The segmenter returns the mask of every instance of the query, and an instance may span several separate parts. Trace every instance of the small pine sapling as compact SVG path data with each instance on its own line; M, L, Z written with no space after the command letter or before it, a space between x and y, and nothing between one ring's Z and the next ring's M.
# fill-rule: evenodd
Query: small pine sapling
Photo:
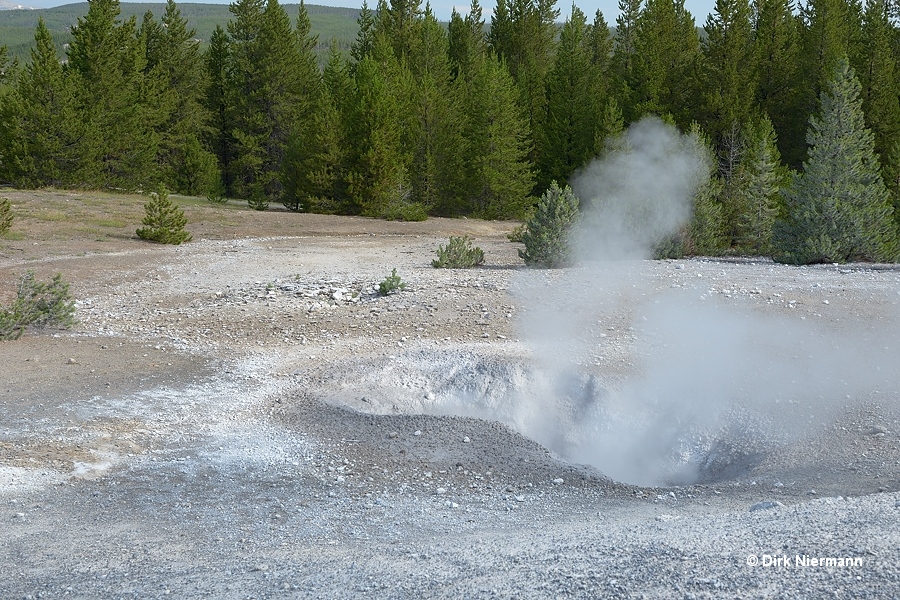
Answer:
M526 249L518 251L518 255L530 266L539 266L547 268L555 268L567 266L572 263L572 254L569 237L570 232L579 220L579 200L568 185L561 189L555 181L541 198L533 215L526 224L526 228L521 237Z
M432 266L436 268L468 268L483 264L484 260L484 253L482 249L473 245L472 240L467 236L451 236L447 246L439 245L437 252L438 258L432 261Z
M145 226L136 230L137 235L142 239L160 243L177 245L191 240L192 236L184 229L187 221L183 211L169 199L168 192L164 186L160 186L159 191L151 194L151 200L145 204L145 216L141 224Z

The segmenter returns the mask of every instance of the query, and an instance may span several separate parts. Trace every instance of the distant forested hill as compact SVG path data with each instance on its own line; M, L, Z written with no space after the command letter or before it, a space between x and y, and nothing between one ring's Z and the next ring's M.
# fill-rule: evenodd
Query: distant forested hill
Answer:
M46 9L24 10L0 10L0 45L6 45L11 56L26 60L34 41L34 35L38 20L42 16L59 50L71 40L70 27L88 12L88 4L84 2ZM319 34L319 54L324 55L333 37L342 49L349 49L357 31L358 9L329 7L307 4L313 34ZM227 5L178 3L182 15L197 32L197 36L206 45L217 23L225 26L232 16ZM124 3L120 5L123 20L136 15L139 24L144 14L149 10L158 18L164 13L165 3ZM291 19L296 17L298 5L283 4Z

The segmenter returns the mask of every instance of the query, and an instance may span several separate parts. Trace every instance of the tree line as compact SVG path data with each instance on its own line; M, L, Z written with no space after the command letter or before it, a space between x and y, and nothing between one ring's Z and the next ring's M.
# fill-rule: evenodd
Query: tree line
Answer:
M0 50L0 76L8 81L0 100L0 180L24 187L167 188L185 194L245 199L255 210L279 203L292 210L413 220L432 215L522 218L555 182L562 184L592 159L610 151L622 129L646 115L657 115L695 137L712 166L695 199L695 218L671 252L775 254L790 261L897 259L900 210L900 36L893 2L848 0L719 0L700 30L681 0L622 0L612 30L599 10L591 19L575 6L561 26L555 0L500 0L488 22L476 0L465 17L454 11L447 26L417 0L380 0L373 11L363 3L357 37L347 58L334 43L324 69L318 69L309 18L302 2L293 20L277 0L238 0L230 6L232 21L214 32L204 52L173 0L159 20L149 11L142 20L120 20L118 0L89 0L88 12L74 27L65 57L58 56L47 28L39 22L29 62L11 66ZM795 239L820 236L823 226L832 237L800 252ZM816 206L814 193L831 198L829 206ZM866 229L849 242L849 226ZM859 118L828 114L846 110Z

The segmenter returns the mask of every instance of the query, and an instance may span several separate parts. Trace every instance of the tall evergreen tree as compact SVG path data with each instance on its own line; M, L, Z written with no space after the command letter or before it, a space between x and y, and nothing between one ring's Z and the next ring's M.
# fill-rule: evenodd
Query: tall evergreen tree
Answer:
M639 18L635 39L635 49L633 79L629 84L634 89L637 114L672 115L677 125L686 128L697 116L696 102L699 71L701 64L700 42L692 16L685 9L683 0L648 0Z
M755 101L760 110L769 116L777 133L779 149L786 163L799 168L805 151L805 125L808 114L803 102L801 78L799 73L800 53L800 19L793 14L792 0L754 0L754 27L753 44L755 73L753 78L757 85Z
M540 157L538 187L542 189L549 186L553 181L564 183L574 171L582 166L595 154L597 131L602 122L602 113L605 103L601 87L602 75L595 63L585 15L573 4L571 17L565 21L561 34L554 65L547 77L547 109L541 120L535 141L541 147L538 153Z
M383 32L390 39L395 55L402 65L408 63L419 51L417 44L420 37L419 30L422 19L422 13L419 0L390 0L390 5L380 22L384 24Z
M305 105L304 63L300 53L298 38L284 9L276 0L267 0L264 6L261 0L239 0L229 8L236 18L229 25L231 59L229 72L228 105L232 112L234 155L231 165L233 185L237 194L247 198L251 207L260 210L266 209L271 201L284 201L281 172L289 138L295 130L299 119L298 106Z
M19 167L15 182L22 187L62 186L80 183L77 179L78 165L77 142L82 133L83 126L75 110L74 96L70 81L65 76L50 33L41 17L38 22L35 34L35 46L31 51L31 57L17 81L16 90L21 116L19 133L20 137L20 153L17 163Z
M205 70L195 30L189 28L174 0L168 0L161 25L151 26L145 21L142 31L147 49L147 62L145 70L149 77L156 77L165 93L163 121L159 127L161 175L167 186L181 193L193 195L204 195L211 191L216 179L216 158L201 144L209 117L203 104L203 97L207 87Z
M353 92L349 66L343 58L335 40L331 41L328 61L323 72L323 88L318 109L314 115L314 134L313 147L317 154L309 178L311 189L304 208L311 212L343 214L358 213L360 208L353 205L347 190L347 178L349 146L347 116L348 104Z
M803 23L801 39L801 51L799 64L801 105L806 118L816 112L821 92L825 91L842 56L854 57L858 55L861 38L861 8L858 0L808 0L801 8L800 12ZM805 158L805 152L800 158Z
M635 99L635 87L637 80L635 71L636 45L641 7L644 0L618 0L619 15L616 19L616 28L613 53L610 66L614 95L627 123L637 120L640 116L637 112L637 103Z
M296 27L296 54L293 67L296 71L296 81L291 83L296 86L291 99L293 106L293 121L288 133L287 152L281 168L281 179L285 189L283 204L291 210L299 210L307 199L315 194L317 186L311 175L320 169L319 158L319 151L316 147L316 112L321 109L322 82L316 61L315 48L318 42L318 36L311 33L311 25L305 5L301 0Z
M372 53L374 42L375 17L369 8L366 0L364 0L357 20L358 30L356 39L352 45L350 53L354 63L358 63L365 57Z
M753 65L751 12L749 0L716 0L714 12L708 16L705 26L706 37L702 45L704 57L704 74L703 101L706 107L704 118L704 128L712 137L715 144L719 144L724 133L734 126L748 122L753 108L756 85Z
M431 11L430 6L426 6L423 22L419 30L420 39L415 42L419 50L412 63L412 73L418 84L415 88L415 113L417 118L413 125L415 133L410 177L414 198L429 210L445 214L452 213L459 203L460 176L462 172L464 150L459 110L450 92L451 80L451 68L448 51L449 45L446 33Z
M219 175L219 191L224 196L234 195L234 190L231 180L231 165L234 143L232 118L233 114L228 105L228 83L230 58L228 37L222 27L217 25L210 39L210 43L203 57L206 76L206 88L203 101L209 119L207 130L208 144L217 160Z
M467 76L474 72L476 63L480 63L487 50L487 39L484 33L484 23L480 6L477 0L473 0L470 11L464 19L454 8L449 26L449 52L452 74L455 79L461 73Z
M468 185L467 190L469 213L482 218L505 218L521 216L532 201L531 194L534 181L528 154L531 142L528 127L517 103L517 89L504 65L493 56L489 55L475 65L471 80L458 79L456 91L466 116L464 132L468 148L466 156Z
M80 183L102 187L111 186L133 188L155 183L157 178L156 160L158 141L156 129L159 124L159 110L154 104L153 84L145 80L145 48L137 36L136 21L133 17L123 23L118 18L120 10L118 0L88 0L88 14L72 26L72 39L68 51L67 72L73 77L78 112L86 133L79 139Z
M841 57L837 65L833 79L820 97L820 113L811 117L808 136L809 154L802 174L797 176L785 194L785 217L776 223L774 235L777 259L784 262L800 264L857 260L890 261L898 258L897 231L893 219L889 193L882 179L872 132L865 125L860 94L860 85L846 57Z
M507 67L519 91L519 103L526 115L531 138L540 127L540 120L546 112L546 77L553 63L554 43L557 31L556 22L560 12L555 8L555 0L511 0L508 6L508 23L502 22L496 13L492 22L492 31L495 25L499 28L497 34L491 33L491 48ZM533 163L539 163L538 146L533 146L529 159Z
M857 60L857 70L862 88L861 95L867 126L872 130L875 140L875 149L880 158L883 179L891 192L895 210L895 217L900 225L900 100L900 74L893 49L892 39L900 35L889 19L888 8L882 0L869 0L866 5L862 33L861 55Z
M352 201L364 215L378 217L396 217L399 209L413 201L409 180L410 153L403 143L405 114L399 96L403 91L397 85L402 74L389 42L382 36L376 36L375 45L372 52L355 65L354 82L354 93L349 106L348 127L351 150L348 171L348 192Z
M744 130L745 138L745 148L744 157L733 180L736 188L741 191L740 211L736 222L737 226L732 238L732 245L737 252L759 255L768 255L771 251L771 242L773 226L780 207L780 193L787 181L787 173L780 163L780 157L776 143L776 135L771 122L767 117L762 117Z

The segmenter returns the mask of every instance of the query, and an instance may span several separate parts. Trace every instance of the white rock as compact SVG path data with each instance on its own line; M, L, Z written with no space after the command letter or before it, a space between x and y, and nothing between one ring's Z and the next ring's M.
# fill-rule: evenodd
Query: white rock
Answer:
M556 485L559 485L564 483L564 479L560 478L555 478L552 483Z

